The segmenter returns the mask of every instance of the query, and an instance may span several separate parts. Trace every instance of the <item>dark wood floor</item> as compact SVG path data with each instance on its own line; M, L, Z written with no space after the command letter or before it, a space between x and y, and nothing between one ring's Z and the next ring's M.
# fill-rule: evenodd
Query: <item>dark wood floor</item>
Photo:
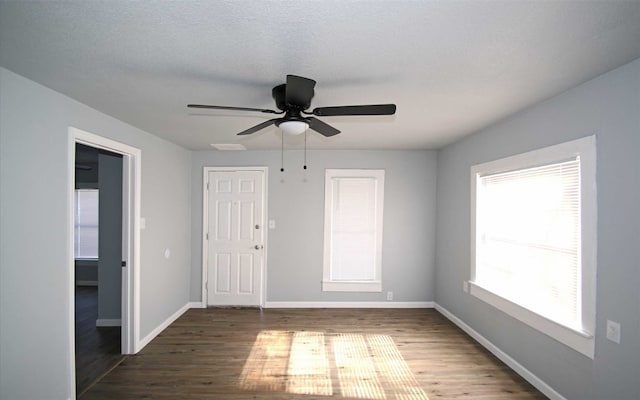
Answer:
M96 327L96 321L98 314L98 302L97 298L98 288L94 286L77 286L75 294L75 327L76 343L75 347L76 355L76 392L78 398L96 381L123 359L121 352L120 327Z
M408 400L447 399L544 399L544 396L435 310L426 309L193 309L183 315L135 356L129 356L83 396L82 400L154 398L159 399L323 399L329 396L340 399L404 399Z

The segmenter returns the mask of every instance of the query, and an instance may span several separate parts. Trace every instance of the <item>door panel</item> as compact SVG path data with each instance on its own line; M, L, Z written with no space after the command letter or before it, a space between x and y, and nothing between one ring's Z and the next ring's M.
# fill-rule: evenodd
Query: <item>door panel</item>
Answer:
M227 253L219 253L215 255L216 260L215 267L211 271L215 274L214 278L211 282L215 282L215 293L225 294L230 293L231 289L231 254Z
M207 305L212 306L232 305L237 306L259 306L261 301L262 276L264 259L263 248L264 234L263 229L264 207L264 171L209 171L208 176L208 232L216 233L210 236L207 245Z
M239 204L239 240L253 241L255 237L255 216L254 209L255 211L255 206L254 202L241 201Z
M230 201L221 201L216 204L216 217L217 229L215 230L216 234L216 240L231 240L231 224L232 214L231 216L232 205Z
M253 254L241 254L239 258L239 277L238 281L239 283L238 292L244 294L250 294L253 289L253 279L254 275L253 270L254 265Z

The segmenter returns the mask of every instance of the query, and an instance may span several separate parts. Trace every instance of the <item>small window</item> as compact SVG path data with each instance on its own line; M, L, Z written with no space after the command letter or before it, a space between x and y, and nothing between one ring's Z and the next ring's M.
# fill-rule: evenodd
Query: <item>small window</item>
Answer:
M98 215L99 191L96 189L79 189L75 191L74 208L74 253L75 259L98 259L98 240L99 222Z
M384 178L384 170L365 170L327 169L326 173L325 188L325 221L323 291L381 292L382 288L381 279L381 261Z
M595 139L590 137L579 140L472 167L473 216L471 294L489 303L587 355L593 356L595 251Z

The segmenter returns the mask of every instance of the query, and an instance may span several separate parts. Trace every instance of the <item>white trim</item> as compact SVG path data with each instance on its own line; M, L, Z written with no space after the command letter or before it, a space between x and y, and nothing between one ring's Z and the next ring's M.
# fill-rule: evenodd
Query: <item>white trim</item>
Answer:
M187 305L189 309L199 309L206 308L206 306L204 303L200 302L188 302Z
M457 317L439 304L435 303L435 309L465 332L517 373L535 387L541 392L552 400L568 400L564 397L545 382L523 366L514 359L491 342Z
M322 291L334 291L357 292L382 292L382 283L380 280L370 281L326 281L322 280Z
M307 302L289 301L273 301L265 303L264 308L434 308L434 302L429 301L413 302Z
M98 286L98 281L90 280L76 280L75 283L76 286Z
M139 226L141 187L141 150L131 146L69 126L67 140L68 155L67 160L67 189L68 195L67 218L68 222L67 231L67 250L68 267L67 278L69 283L68 298L68 320L69 338L68 367L69 384L68 391L72 398L76 398L75 365L75 323L74 319L75 311L75 289L73 225L74 221L73 210L73 195L75 188L75 150L76 142L99 148L105 149L123 155L123 199L126 203L123 209L123 219L127 223L123 225L123 241L126 241L125 258L128 267L123 268L122 291L122 354L131 354L139 351L139 329L140 301L139 297L140 273L140 237Z
M170 316L163 322L159 325L143 338L140 340L139 345L140 346L139 351L143 349L147 345L156 337L161 333L187 311L191 308L191 303L187 303Z
M531 326L575 350L593 359L594 357L594 336L588 332L580 331L567 327L559 323L546 318L512 302L473 282L469 282L470 294L528 325Z
M202 206L202 235L201 233L202 244L201 289L201 302L206 305L208 301L207 284L207 275L208 253L208 222L209 218L208 207L208 175L209 171L206 166L203 168L202 197L203 201Z
M268 167L262 167L258 166L252 167L204 167L203 169L203 182L202 186L203 196L202 213L203 217L202 222L202 257L201 298L202 307L205 308L208 304L206 283L207 285L208 242L207 238L208 216L208 192L207 188L208 182L208 176L210 172L258 171L263 173L263 241L263 255L261 275L261 283L260 308L265 306L267 295L267 271L268 249L268 230L267 226L268 216L268 184L269 180L268 171Z
M96 322L96 327L112 327L121 326L121 319L97 319Z
M471 295L592 359L595 354L595 309L597 258L597 210L596 177L596 136L592 135L579 139L472 166L470 170L471 190L470 213L471 217L470 226L470 273L469 286ZM476 220L477 187L480 179L483 175L540 166L568 159L576 156L580 156L581 238L581 257L582 263L581 274L582 288L581 293L582 325L581 330L572 329L539 315L500 296L475 283L476 277L476 238L478 234Z
M324 215L323 248L323 272L322 291L363 292L382 292L382 247L383 235L384 191L385 169L325 169L325 178ZM345 281L333 279L332 268L333 229L334 203L334 182L338 179L345 179L348 178L372 179L374 183L375 193L373 201L375 205L373 220L375 235L375 252L373 264L373 277L369 280L361 280Z
M68 284L67 293L67 310L68 340L67 364L68 368L67 375L68 379L67 384L67 388L68 398L76 399L76 377L75 354L75 256L74 252L75 242L74 228L75 212L74 213L75 205L75 137L71 131L67 137L67 186L66 190L68 194L66 215L67 221L66 231L67 241L67 252L66 256L67 260L67 280Z

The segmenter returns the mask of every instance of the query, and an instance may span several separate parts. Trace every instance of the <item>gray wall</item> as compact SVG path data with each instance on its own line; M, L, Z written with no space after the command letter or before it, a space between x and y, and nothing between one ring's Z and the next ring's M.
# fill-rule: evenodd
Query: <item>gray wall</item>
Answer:
M192 256L191 301L200 301L202 269L202 186L204 166L269 166L268 197L268 218L276 221L276 229L268 231L267 301L386 301L386 291L394 291L394 302L434 301L434 249L436 166L436 152L430 151L308 151L308 171L303 171L303 152L299 150L285 150L285 172L280 172L280 151L209 152L194 152L192 158ZM352 293L322 292L324 204L324 176L326 168L364 168L385 170L384 239L382 256L383 293Z
M436 301L442 305L554 388L568 399L640 399L640 393L640 244L640 178L640 65L640 59L522 112L440 151L438 155L438 201L436 275ZM597 134L598 238L596 342L594 361L537 332L463 292L461 283L470 277L470 167L475 164L586 136ZM605 340L606 319L621 322L621 345Z
M122 293L122 213L123 193L122 189L123 183L122 175L123 171L123 162L122 157L102 152L98 156L98 181L100 186L99 197L99 230L98 289L98 320L105 319L121 319Z
M188 302L190 287L190 203L191 175L190 152L119 121L0 67L0 319L0 399L67 399L71 394L70 356L73 352L70 336L74 318L69 298L74 285L68 279L68 272L73 266L73 254L69 252L70 213L72 178L68 177L67 164L71 155L68 140L68 127L73 126L142 149L142 214L147 220L147 229L141 232L141 337L145 336ZM171 259L164 259L164 248L171 248ZM45 331L47 340L42 340Z
M79 282L84 284L82 285L97 286L98 282L98 260L75 260L75 275L76 285Z

